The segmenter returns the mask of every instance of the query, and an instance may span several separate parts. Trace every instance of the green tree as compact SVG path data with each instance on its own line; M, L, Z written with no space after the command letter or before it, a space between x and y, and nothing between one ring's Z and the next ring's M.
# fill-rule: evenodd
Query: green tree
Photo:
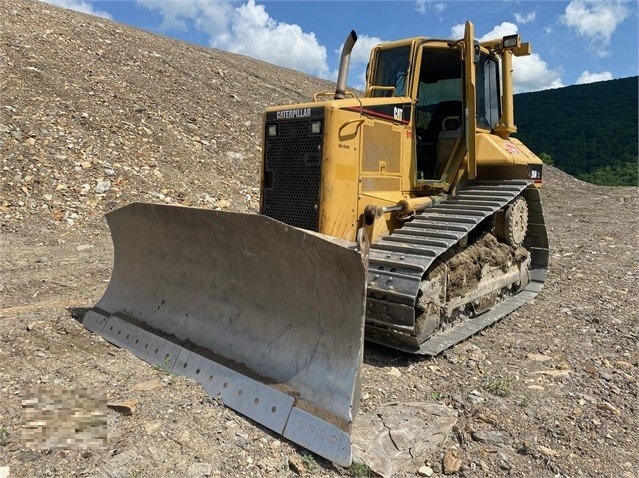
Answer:
M543 152L539 154L539 158L541 159L544 164L551 165L555 165L554 161L550 155L544 152Z
M516 136L547 164L553 164L560 169L583 180L604 185L637 185L637 162L639 138L638 115L639 77L632 77L515 95L515 117L518 130Z

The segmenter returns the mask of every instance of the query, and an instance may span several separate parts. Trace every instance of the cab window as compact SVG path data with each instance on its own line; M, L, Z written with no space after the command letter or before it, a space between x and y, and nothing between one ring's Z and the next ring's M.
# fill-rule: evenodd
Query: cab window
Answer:
M374 86L386 86L395 88L394 96L406 96L407 80L407 74L410 62L410 46L404 46L402 47L383 49L379 50L376 59L374 77L371 84ZM382 97L391 96L390 90L373 90L372 97Z
M499 71L498 63L496 59L482 53L480 57L480 61L476 64L476 73L477 127L488 129L492 129L498 123L500 115L500 104Z

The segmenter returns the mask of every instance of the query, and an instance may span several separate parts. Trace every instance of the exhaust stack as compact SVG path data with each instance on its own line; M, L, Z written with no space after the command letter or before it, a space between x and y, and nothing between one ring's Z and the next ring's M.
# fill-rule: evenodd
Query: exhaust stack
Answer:
M345 41L342 49L339 69L337 81L336 90L334 97L336 99L341 99L345 98L346 88L346 84L348 73L351 52L355 43L357 40L357 33L352 29Z

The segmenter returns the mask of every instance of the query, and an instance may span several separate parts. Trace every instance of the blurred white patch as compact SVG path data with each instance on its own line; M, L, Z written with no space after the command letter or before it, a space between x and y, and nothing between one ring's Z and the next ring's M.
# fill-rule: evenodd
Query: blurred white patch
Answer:
M563 87L564 85L561 79L562 72L561 69L552 69L548 65L536 52L528 56L513 57L513 87L515 93ZM518 33L518 29L517 25L511 22L504 22L495 26L492 30L478 38L479 41L485 41L497 39L507 35ZM451 29L451 38L462 38L464 35L464 24L456 24ZM525 37L522 41L526 41Z
M600 57L608 56L610 52L608 48L611 37L618 25L624 21L631 13L624 2L616 1L574 0L567 5L564 14L560 18L561 22L573 29L581 36L590 39L589 49Z
M236 7L231 1L221 0L137 0L138 4L163 15L162 28L167 29L173 28L184 29L191 23L201 32L209 36L210 46L259 59L281 66L298 70L322 77L331 76L328 66L326 48L319 43L314 33L304 32L299 25L276 21L268 14L264 5L257 5L254 0L250 0Z
M535 91L547 89L557 88L565 86L561 79L562 69L553 69L549 68L546 62L535 52L528 56L513 57L513 76L514 92L517 93L529 91Z
M514 16L518 24L526 24L532 22L536 19L536 11L532 11L527 14L515 13Z

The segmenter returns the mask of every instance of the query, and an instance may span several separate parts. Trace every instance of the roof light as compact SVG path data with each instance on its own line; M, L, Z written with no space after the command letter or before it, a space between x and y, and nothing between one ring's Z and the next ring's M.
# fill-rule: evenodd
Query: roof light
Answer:
M502 42L504 48L512 48L517 47L520 43L520 39L518 34L514 34L512 35L504 36Z

